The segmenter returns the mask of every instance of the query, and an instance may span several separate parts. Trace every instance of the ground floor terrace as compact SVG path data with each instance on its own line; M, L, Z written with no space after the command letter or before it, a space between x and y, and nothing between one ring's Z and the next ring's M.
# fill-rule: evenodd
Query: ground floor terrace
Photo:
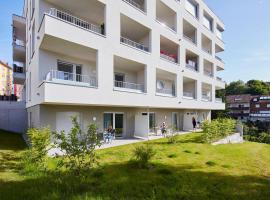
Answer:
M193 116L195 118L199 126L203 121L211 119L211 110L190 110L172 109L150 108L120 107L83 106L57 105L39 105L28 108L28 127L50 127L52 130L69 132L72 126L71 117L76 116L80 125L81 125L82 130L87 130L88 124L96 124L99 132L101 133L108 129L109 125L115 129L117 138L138 138L147 139L152 136L157 136L161 135L161 131L160 127L164 121L169 132L176 132L189 131L193 129L192 120Z

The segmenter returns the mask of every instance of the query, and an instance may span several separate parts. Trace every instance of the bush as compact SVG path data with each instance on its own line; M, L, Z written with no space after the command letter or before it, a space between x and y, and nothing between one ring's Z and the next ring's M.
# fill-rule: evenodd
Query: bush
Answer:
M141 168L142 167L144 168L148 166L149 162L154 156L156 152L154 151L153 147L148 144L144 145L143 145L135 147L134 151L133 152L135 159L139 164Z
M51 130L48 128L45 128L41 129L29 129L27 133L28 138L30 146L29 150L28 150L24 153L22 157L22 161L23 167L25 171L32 171L35 169L41 170L45 170L47 167L47 156L48 152L51 142Z
M270 123L268 122L257 121L255 122L248 121L244 126L244 139L250 141L254 142L265 143L270 144Z
M169 135L171 136L167 136L168 140L169 145L170 144L173 144L177 143L177 135Z
M96 132L97 128L95 124L89 125L86 133L82 131L76 117L72 117L72 122L73 126L69 133L67 134L63 131L59 133L53 133L56 140L55 145L66 155L61 157L58 164L58 168L64 167L71 172L73 172L77 175L81 175L85 171L91 169L93 165L97 163L97 157L95 151L96 147L100 146L101 144Z
M222 118L224 119L218 119L211 121L213 122L207 121L203 122L202 125L203 133L204 131L203 137L203 141L209 143L211 143L219 139L226 137L231 134L235 131L236 121L232 119L226 118Z

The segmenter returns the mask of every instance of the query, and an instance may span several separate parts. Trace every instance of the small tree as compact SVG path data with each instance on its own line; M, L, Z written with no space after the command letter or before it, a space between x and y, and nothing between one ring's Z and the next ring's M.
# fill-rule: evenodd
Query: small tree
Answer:
M32 169L38 169L42 170L46 169L47 160L47 156L51 142L51 130L48 128L37 129L33 128L34 129L30 129L27 131L28 141L29 139L30 148L23 154L22 161L23 167L26 172L28 170L25 168Z
M96 147L100 146L101 144L96 132L97 128L95 124L89 125L86 133L82 131L76 117L72 117L72 122L73 126L70 131L67 135L64 131L54 133L55 139L55 145L63 152L65 156L61 157L58 165L58 169L64 167L70 171L74 172L76 175L80 175L83 171L91 169L97 162L96 152L95 151Z

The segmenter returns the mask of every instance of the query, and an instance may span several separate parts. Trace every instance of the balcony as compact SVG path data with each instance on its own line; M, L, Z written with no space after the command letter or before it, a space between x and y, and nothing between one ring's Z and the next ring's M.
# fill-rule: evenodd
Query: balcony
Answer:
M176 80L176 74L171 73L160 69L157 69L156 72L156 95L162 96L175 97L176 95L176 90L175 86Z
M178 62L178 57L179 45L166 38L162 36L160 38L160 56L161 58L176 64L180 62Z
M117 91L127 92L138 93L144 93L145 91L145 83L144 85L145 79L145 65L137 62L120 57L116 56L114 56L114 90Z
M96 25L79 18L68 13L57 9L55 8L51 8L49 12L49 16L50 15L64 21L69 23L78 27L86 30L89 31L96 33L96 34L105 35L105 27L104 23L100 25Z
M221 40L222 42L223 40L223 34L224 30L221 26L217 25L216 30L216 34L217 38Z
M185 40L188 40L186 41L193 43L191 44L197 45L197 29L188 22L185 19L183 22L183 36Z
M24 70L25 68L23 63L14 63L13 66L13 80L14 84L18 84L23 85L25 81L26 76L25 74L25 70Z
M198 19L199 17L199 4L194 0L186 0L185 3L185 7L186 11L192 15L194 17Z
M215 99L216 103L223 103L223 102L222 98L217 98Z
M51 82L61 84L78 86L91 87L97 87L97 84L96 77L92 76L84 75L73 73L66 72L64 71L52 70L48 72L45 79L46 82Z
M120 43L144 52L150 52L150 29L137 22L122 14L121 15L121 34Z
M127 3L133 7L139 10L140 11L144 12L145 14L146 12L146 4L145 0L122 0L122 1Z
M183 77L183 98L186 99L193 100L197 98L197 94L196 90L197 86L197 81L193 79L187 77Z
M224 52L224 48L216 44L215 47L215 58L223 64L224 64L224 62L220 57L219 55L223 53L221 52Z
M213 78L214 74L213 63L209 62L209 61L204 59L204 75L208 76L212 78Z
M156 21L160 23L163 26L167 28L171 31L176 32L176 16L177 16L176 12L169 7L161 1L159 0L157 0L156 5Z
M213 32L213 19L209 14L204 11L203 18L203 23L204 27L205 27L212 32Z
M212 86L210 84L202 83L202 101L204 101L208 102L212 101Z
M211 39L210 39L203 34L202 35L202 43L201 41L202 46L202 50L207 53L207 54L212 55L212 43Z
M198 72L199 70L199 56L192 52L188 50L186 50L186 68L191 70L194 71Z

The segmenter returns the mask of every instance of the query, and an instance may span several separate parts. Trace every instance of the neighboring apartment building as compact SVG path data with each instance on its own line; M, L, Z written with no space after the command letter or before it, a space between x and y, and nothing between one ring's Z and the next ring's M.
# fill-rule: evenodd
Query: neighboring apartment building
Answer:
M0 62L0 95L10 96L12 93L12 68L7 64L1 61Z
M265 95L261 96L253 96L251 100L250 118L250 120L255 121L259 120L260 121L270 121L270 95Z
M78 1L70 0L25 0L23 17L13 15L14 33L14 49L23 47L20 52L26 51L26 57L16 57L22 69L23 80L25 80L29 127L49 126L55 130L68 130L71 126L69 117L77 115L83 130L90 123L96 123L101 131L111 125L118 130L118 134L124 137L148 137L149 132L154 132L164 121L180 130L192 130L192 117L196 117L199 122L210 118L212 110L225 110L225 104L215 96L216 90L225 88L225 82L216 76L224 69L224 62L217 56L224 51L224 43L222 39L224 24L207 6L203 0L82 0ZM23 31L27 32L23 39Z
M229 111L230 116L236 119L242 120L245 121L249 119L250 111L250 107L251 95L249 94L244 94L242 95L231 95L226 97L226 100L227 108Z

